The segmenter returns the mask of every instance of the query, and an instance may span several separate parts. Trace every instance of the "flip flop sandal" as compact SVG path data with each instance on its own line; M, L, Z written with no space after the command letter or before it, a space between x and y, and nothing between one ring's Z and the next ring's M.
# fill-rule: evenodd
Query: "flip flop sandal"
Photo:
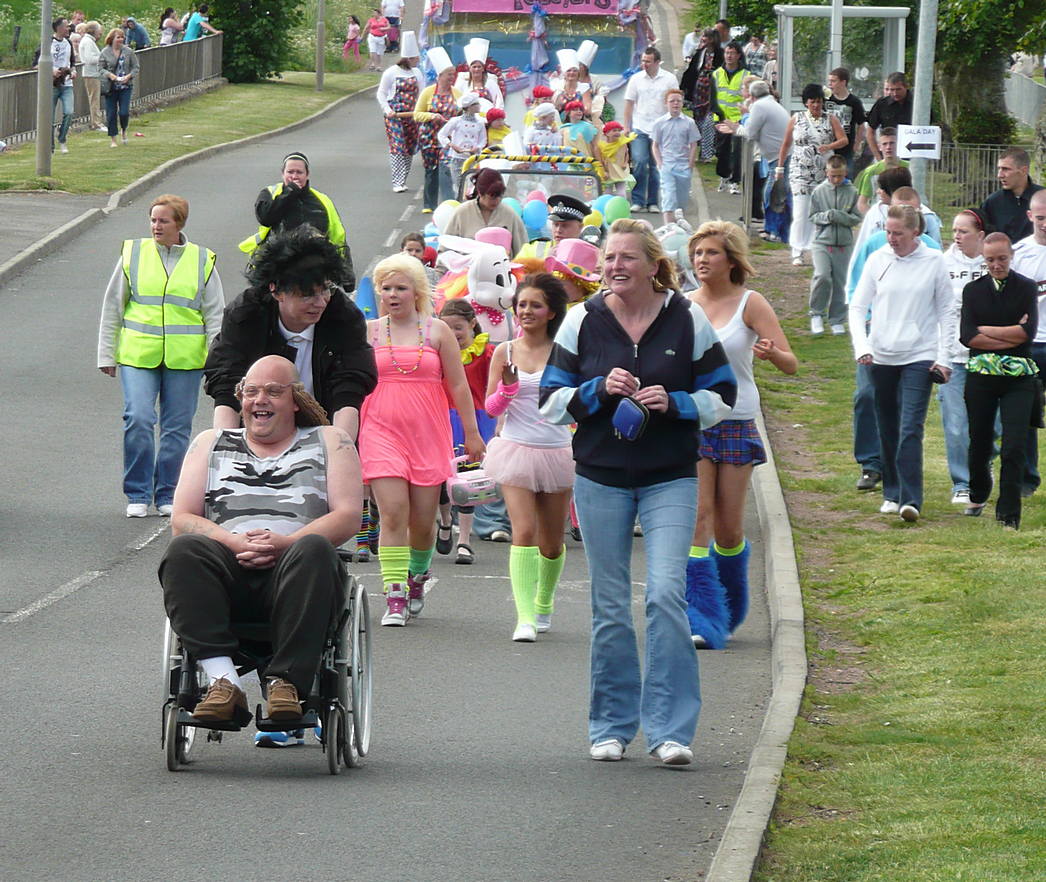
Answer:
M455 562L457 564L470 565L474 563L474 553L470 546L466 544L459 544L457 547L457 556Z

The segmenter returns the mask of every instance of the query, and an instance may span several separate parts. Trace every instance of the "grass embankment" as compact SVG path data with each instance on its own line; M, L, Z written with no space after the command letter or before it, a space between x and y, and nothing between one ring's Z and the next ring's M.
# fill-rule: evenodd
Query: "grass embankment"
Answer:
M881 494L859 494L853 487L859 472L851 456L853 357L848 337L810 337L806 315L809 268L792 268L786 248L760 246L753 286L771 297L801 364L797 378L759 370L764 406L794 529L805 605L811 675L789 753L762 863L755 877L760 882L862 882L866 880L1016 882L1046 879L1046 735L1042 726L1046 695L1046 580L1043 576L1046 489L1026 502L1020 533L1001 529L988 509L981 519L966 518L951 504L938 407L931 403L925 442L926 503L918 525L878 513Z
M283 79L254 84L231 84L157 111L131 117L128 129L129 144L112 150L109 137L103 132L82 131L69 134L69 154L54 153L51 177L41 178L35 175L35 143L24 144L0 156L0 189L58 189L81 194L103 193L117 190L169 160L212 145L224 143L286 125L311 115L344 96L376 82L377 74L328 74L323 92L315 92L313 73L286 73Z

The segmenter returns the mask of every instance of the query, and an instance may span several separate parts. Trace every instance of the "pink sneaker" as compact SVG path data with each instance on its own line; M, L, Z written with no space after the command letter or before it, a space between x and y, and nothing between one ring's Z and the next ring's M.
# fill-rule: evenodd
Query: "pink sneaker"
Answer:
M402 583L393 583L387 586L386 598L387 602L387 611L383 616L381 624L385 626L405 626L410 616L407 603L407 594Z
M426 571L425 573L408 576L409 598L408 608L411 616L417 616L422 612L425 601L424 599L426 583L432 579L431 571Z

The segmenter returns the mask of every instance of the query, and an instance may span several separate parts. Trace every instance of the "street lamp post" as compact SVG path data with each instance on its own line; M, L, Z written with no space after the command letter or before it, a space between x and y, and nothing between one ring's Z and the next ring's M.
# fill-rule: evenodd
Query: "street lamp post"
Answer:
M316 46L316 91L323 91L324 87L325 47L326 42L325 29L325 0L317 0Z
M49 176L51 171L54 101L53 83L52 79L53 67L50 48L52 4L52 0L41 0L40 49L38 68L36 147L36 175L42 177Z

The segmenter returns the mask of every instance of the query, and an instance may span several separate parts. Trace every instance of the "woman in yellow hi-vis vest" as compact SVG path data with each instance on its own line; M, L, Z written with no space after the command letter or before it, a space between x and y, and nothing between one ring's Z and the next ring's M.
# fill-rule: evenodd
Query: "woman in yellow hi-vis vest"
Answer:
M151 238L125 240L104 297L99 333L97 364L101 371L112 378L119 372L124 395L124 491L128 499L126 517L145 517L152 502L160 515L170 516L174 490L188 443L208 346L220 331L224 307L224 294L212 251L189 242L182 232L188 213L188 202L177 195L159 195L150 207ZM159 402L159 448L156 452L157 398Z

